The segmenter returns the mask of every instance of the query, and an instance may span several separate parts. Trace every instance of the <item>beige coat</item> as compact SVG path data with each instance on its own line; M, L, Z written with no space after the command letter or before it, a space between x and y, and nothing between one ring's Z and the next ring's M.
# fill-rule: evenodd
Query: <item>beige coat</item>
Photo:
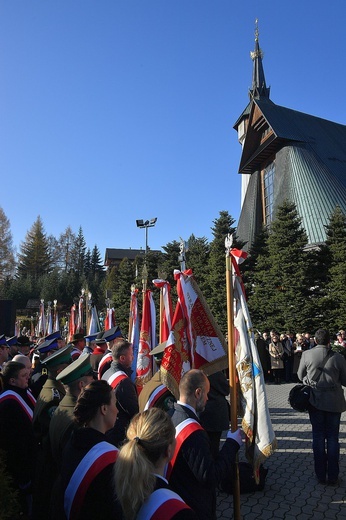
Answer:
M269 347L269 351L271 362L271 369L281 369L285 366L284 365L282 358L283 354L284 354L284 350L282 345L280 341L276 343L270 343Z

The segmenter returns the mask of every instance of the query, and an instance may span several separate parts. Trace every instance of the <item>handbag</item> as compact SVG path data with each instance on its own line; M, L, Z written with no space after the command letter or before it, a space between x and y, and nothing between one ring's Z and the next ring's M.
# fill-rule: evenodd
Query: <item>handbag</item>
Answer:
M291 407L295 410L301 412L305 412L309 410L310 404L311 386L306 384L301 383L296 385L290 390L289 394L288 401ZM324 367L329 357L331 351L330 348L323 362L322 367L319 366L320 372L316 380L313 381L316 385L322 373Z
M290 390L289 394L288 401L291 407L295 410L300 412L304 412L308 411L311 388L309 385L303 384L297 384Z

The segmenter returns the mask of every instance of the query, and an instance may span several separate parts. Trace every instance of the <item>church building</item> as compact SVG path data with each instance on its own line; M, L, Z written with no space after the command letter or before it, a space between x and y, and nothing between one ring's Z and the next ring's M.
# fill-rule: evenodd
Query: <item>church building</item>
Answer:
M255 48L251 55L253 62L252 86L249 92L250 102L240 116L234 126L242 149L239 172L242 176L242 206L237 228L238 238L246 243L244 249L249 250L256 234L260 231L263 225L268 226L275 217L275 211L285 198L294 203L308 237L309 246L314 247L324 242L326 238L325 227L337 204L346 215L346 126L277 105L270 98L270 89L266 84L262 60L263 56L259 43L258 32L256 27L255 40Z

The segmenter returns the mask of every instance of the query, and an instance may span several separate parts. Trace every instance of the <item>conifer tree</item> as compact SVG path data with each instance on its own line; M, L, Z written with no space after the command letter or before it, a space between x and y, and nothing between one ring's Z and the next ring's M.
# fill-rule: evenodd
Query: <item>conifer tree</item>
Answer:
M131 286L134 282L134 267L132 262L128 258L124 258L117 269L113 273L113 277L115 274L115 289L113 294L113 298L115 306L115 313L116 321L123 333L127 335L129 323L130 295L131 297Z
M174 270L178 269L179 271L180 267L179 257L180 255L180 243L177 241L173 241L168 243L164 246L162 248L164 251L159 268L162 271L166 273L166 278L170 283L173 288L175 284L174 279Z
M88 248L85 255L84 264L84 273L87 279L89 280L89 276L91 273L91 253L90 248Z
M18 256L18 264L17 273L20 278L25 278L30 275L36 283L40 276L50 273L52 265L48 241L44 229L40 215L31 228L27 233L25 241L20 245L20 252Z
M227 332L227 303L226 298L225 245L225 239L229 233L232 235L235 233L234 220L227 211L220 211L220 217L213 221L214 226L211 229L214 237L210 245L210 250L208 266L209 270L209 274L204 295L210 307L212 313L223 333ZM240 246L235 238L234 243L234 247Z
M203 295L206 295L209 288L209 279L208 281L209 272L208 263L209 259L210 247L206 237L197 238L192 234L188 240L188 250L186 254L186 266L188 269L192 269L194 277Z
M263 226L263 227L260 231L255 237L246 259L240 266L240 270L242 274L244 285L246 289L246 294L249 299L253 293L255 284L255 275L258 269L258 262L261 257L267 255L267 248L268 232L267 228Z
M267 253L265 250L258 258L253 294L249 300L249 306L253 316L252 320L257 328L275 328L280 332L305 330L309 312L308 305L310 290L308 282L308 271L310 267L310 256L304 249L308 242L306 233L301 224L301 220L293 203L286 200L278 207L275 217L271 225L269 236L267 242Z
M59 251L59 265L60 269L66 272L70 272L73 268L73 252L76 246L76 241L77 237L69 225L64 232L60 234L58 241L60 250Z
M10 221L6 216L2 208L0 206L0 284L6 280L6 278L14 276L15 264L14 252L12 234L10 228Z
M327 279L325 289L325 296L323 299L323 316L325 321L325 325L331 332L335 332L341 328L345 328L346 320L346 294L345 290L346 270L346 217L339 206L337 206L331 216L326 229L327 238L323 252L326 264Z
M85 260L87 248L82 228L80 226L73 248L71 252L71 265L79 277L83 277L85 270Z
M93 296L93 300L96 305L98 309L104 306L104 299L105 291L103 282L105 277L105 273L99 250L97 246L95 245L90 255L90 262L86 261L86 266L89 262L89 270L87 277L88 283L88 287L91 292Z

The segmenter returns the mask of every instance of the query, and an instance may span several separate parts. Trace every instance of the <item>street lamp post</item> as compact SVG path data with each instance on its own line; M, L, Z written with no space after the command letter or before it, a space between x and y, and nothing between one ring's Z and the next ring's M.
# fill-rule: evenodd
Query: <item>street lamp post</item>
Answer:
M145 220L136 220L136 226L142 229L145 229L145 256L146 258L148 247L148 228L150 227L154 227L157 220L157 218L152 218L152 219L144 221Z

